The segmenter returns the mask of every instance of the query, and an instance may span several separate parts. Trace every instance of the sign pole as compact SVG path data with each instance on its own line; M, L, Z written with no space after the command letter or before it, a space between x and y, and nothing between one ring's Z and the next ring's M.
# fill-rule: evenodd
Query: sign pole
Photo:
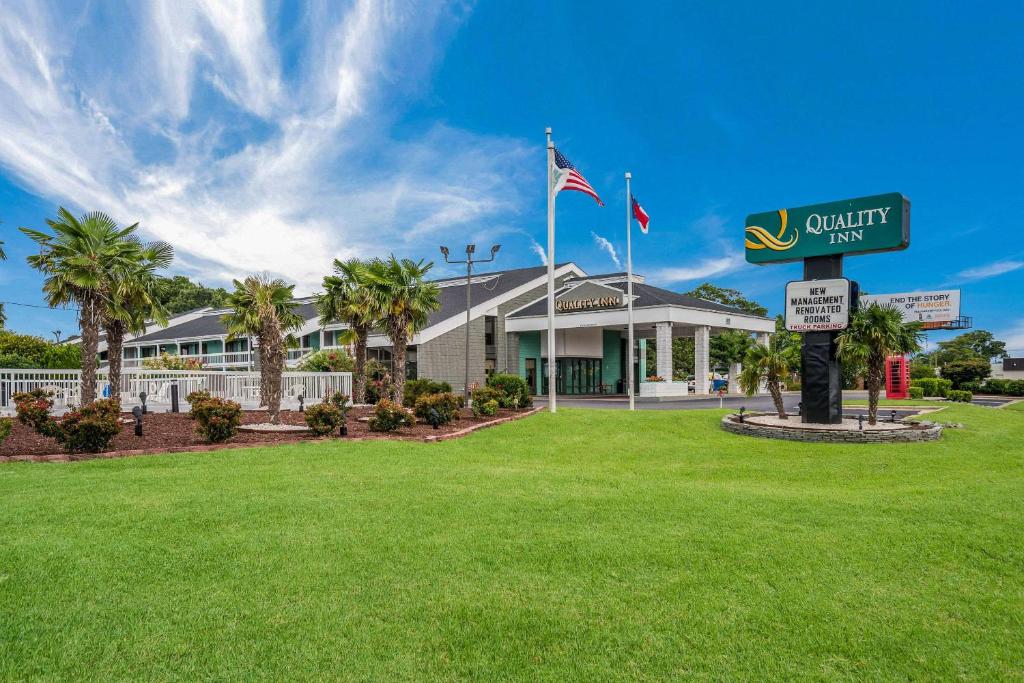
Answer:
M842 422L842 377L836 341L839 332L831 331L803 332L801 397L802 407L802 419L803 423L837 424ZM810 257L804 259L804 280L817 280L841 278L843 259L841 254Z
M549 410L552 414L557 412L556 399L556 390L557 368L555 345L555 275L555 202L552 190L552 170L554 163L554 146L552 140L552 128L546 127L547 147L547 186L548 212L547 217L548 225L547 270L548 279L547 286L548 327L547 331L548 371L548 388Z
M629 397L629 410L635 410L634 363L634 332L633 309L633 291L631 245L631 193L630 189L631 173L626 171L625 175L626 191L626 222L627 244L627 298L628 320L628 359L627 368L628 378L627 389Z

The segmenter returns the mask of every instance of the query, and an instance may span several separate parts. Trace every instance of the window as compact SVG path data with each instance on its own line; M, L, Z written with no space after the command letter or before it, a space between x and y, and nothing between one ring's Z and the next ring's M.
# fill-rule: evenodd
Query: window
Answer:
M496 320L495 316L485 316L485 346L495 346L495 326Z

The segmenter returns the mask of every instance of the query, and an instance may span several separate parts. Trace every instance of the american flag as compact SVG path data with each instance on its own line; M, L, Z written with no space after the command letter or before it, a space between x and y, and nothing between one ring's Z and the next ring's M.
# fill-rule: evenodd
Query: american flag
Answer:
M555 147L554 152L554 159L555 167L553 175L554 185L552 195L564 190L572 190L582 192L591 196L596 200L599 206L605 206L596 192L587 181L571 163Z

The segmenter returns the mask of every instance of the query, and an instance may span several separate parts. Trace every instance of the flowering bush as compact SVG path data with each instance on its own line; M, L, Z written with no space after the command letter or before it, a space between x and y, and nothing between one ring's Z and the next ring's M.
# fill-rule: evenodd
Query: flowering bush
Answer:
M143 359L142 366L147 369L178 370L201 370L204 366L200 359L196 358L189 358L176 355L172 355L165 352L158 357L149 358Z
M70 453L86 452L97 453L105 450L120 430L120 402L112 399L96 400L93 404L69 412L56 422L53 435L66 451Z
M416 400L414 410L415 416L425 421L429 422L431 418L431 411L437 411L438 424L446 424L459 417L459 412L463 404L463 398L446 391L446 393L435 393L423 394Z
M309 372L353 372L354 360L344 351L339 349L319 350L304 358L297 366L297 370Z
M485 387L475 386L471 391L471 397L472 405L482 404L492 400L499 402L503 397L502 391L494 387L484 386Z
M208 441L213 443L226 441L237 433L241 418L241 406L235 402L215 397L207 397L195 396L204 392L195 392L188 397L191 406L190 417L197 422L197 432ZM190 399L197 398L195 402Z
M20 422L30 427L39 434L46 436L53 436L54 422L49 412L53 405L52 393L41 389L35 389L28 392L15 393L12 398L15 403L17 417Z
M652 375L647 377L645 381L650 382L662 382L666 381L664 377L656 375Z
M373 414L369 420L369 430L380 432L394 432L404 426L409 427L415 425L415 418L412 412L398 404L386 399L382 399L377 404Z

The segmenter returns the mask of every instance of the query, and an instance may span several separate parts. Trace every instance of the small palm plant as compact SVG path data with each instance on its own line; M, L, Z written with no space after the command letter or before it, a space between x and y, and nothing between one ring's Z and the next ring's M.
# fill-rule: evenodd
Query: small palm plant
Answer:
M870 425L876 425L880 390L884 380L886 359L890 356L913 353L921 349L921 328L919 323L904 323L900 310L891 306L873 303L855 312L851 318L849 327L838 336L838 355L841 362L855 363L866 369L866 384L869 394L869 405L868 416Z
M415 261L407 259L398 260L393 255L386 260L377 260L370 263L365 272L365 282L374 307L374 317L378 319L392 343L393 357L393 367L392 400L400 404L404 393L406 353L409 339L427 324L430 314L440 307L440 291L437 285L426 281L425 276L433 266L433 262Z
M786 414L782 396L781 383L790 373L791 368L795 367L798 360L792 347L782 344L780 335L774 335L767 345L756 344L749 349L745 357L739 377L740 388L749 396L755 395L762 384L766 386L771 396L779 418L784 420L789 418Z
M334 274L323 278L324 292L317 297L316 304L322 326L337 322L347 323L349 327L339 338L354 345L354 360L353 399L355 403L364 403L366 394L367 337L370 331L377 323L373 302L365 282L365 274L370 263L356 259L345 261L335 259L333 264Z
M293 296L294 285L286 285L282 279L272 279L266 275L248 276L244 281L233 280L234 290L228 297L228 305L233 311L221 317L229 333L229 339L242 336L254 336L259 347L261 403L267 407L270 423L280 424L280 410L282 375L286 357L286 333L302 326L304 319L294 311L297 306Z

